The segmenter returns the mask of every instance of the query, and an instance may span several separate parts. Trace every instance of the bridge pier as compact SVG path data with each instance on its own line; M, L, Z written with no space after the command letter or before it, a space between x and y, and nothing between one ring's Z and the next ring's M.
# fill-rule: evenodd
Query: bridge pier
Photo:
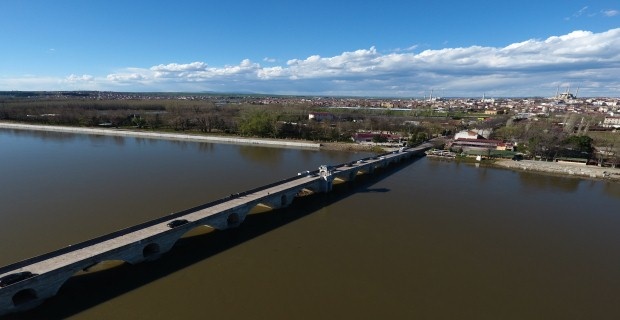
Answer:
M335 178L341 179L342 181L346 182L350 182L354 180L356 178L358 170L354 169L349 170L344 172L334 174Z
M65 282L76 273L79 269L76 270L74 265L74 268L67 267L57 272L41 274L29 279L30 280L15 284L3 290L0 295L0 310L6 310L6 313L24 311L37 307L47 299L55 296Z
M251 205L246 204L227 210L215 215L206 218L202 220L201 224L207 225L215 229L219 230L223 230L231 228L238 227L245 219L250 210L254 207L255 204Z
M334 175L333 177L333 170L330 166L324 165L323 165L319 167L320 184L319 189L320 187L320 192L327 193L325 192L330 192L333 188L333 181L335 177Z
M156 260L162 256L165 253L171 250L174 245L185 231L182 228L178 235L163 237L159 237L156 239L146 239L137 243L135 247L125 252L119 256L113 256L108 259L103 260L122 260L132 264L137 264L143 262Z
M296 189L291 191L282 193L278 193L268 196L259 202L266 205L275 210L276 209L284 208L289 206L300 191Z
M364 168L367 174L371 174L374 173L375 170L375 166L373 164L369 164L364 167Z

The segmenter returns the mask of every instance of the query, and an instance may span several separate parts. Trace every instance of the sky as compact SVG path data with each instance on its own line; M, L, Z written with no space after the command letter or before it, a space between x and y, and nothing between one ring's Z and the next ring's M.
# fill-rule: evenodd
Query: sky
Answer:
M601 96L620 97L620 0L531 0L509 1L485 0L430 0L298 1L294 0L228 1L184 0L167 1L119 0L1 0L0 5L0 91L23 90L97 90L106 91L251 93L294 95L400 97L444 96L449 97L504 97L553 96L556 92L570 90L580 96Z

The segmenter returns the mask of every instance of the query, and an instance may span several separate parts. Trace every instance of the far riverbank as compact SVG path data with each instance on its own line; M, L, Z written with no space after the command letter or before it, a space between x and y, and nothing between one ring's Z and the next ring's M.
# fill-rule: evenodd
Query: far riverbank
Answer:
M552 162L528 160L517 161L507 160L497 160L493 164L503 168L521 171L531 171L565 176L609 180L617 182L620 182L620 168L616 168L592 166Z
M121 136L188 141L221 143L255 145L304 149L330 150L352 152L379 152L377 148L370 145L338 142L319 143L307 141L296 141L276 139L268 139L233 137L210 135L184 134L157 132L150 132L122 129L110 129L41 125L0 122L0 128L23 130L30 130L60 132L99 135ZM521 161L503 160L498 160L493 163L499 167L520 171L527 171L575 177L607 180L620 182L620 168L614 168L565 164L553 162L526 160Z
M121 136L161 139L178 140L205 142L240 144L302 148L319 149L322 144L306 141L296 141L276 139L265 139L221 136L211 135L183 134L148 131L140 131L123 129L101 128L92 128L61 126L40 125L0 122L0 128L24 130L30 130L60 132L83 134Z
M319 143L310 141L298 140L251 138L210 135L205 135L182 133L171 133L152 131L141 131L125 129L72 127L65 126L38 125L4 122L0 122L0 128L24 130L30 130L60 132L83 134L138 137L160 139L191 141L220 143L241 144L308 149L315 149L339 151L352 152L370 152L379 153L384 152L384 149L373 145L341 142L329 142Z

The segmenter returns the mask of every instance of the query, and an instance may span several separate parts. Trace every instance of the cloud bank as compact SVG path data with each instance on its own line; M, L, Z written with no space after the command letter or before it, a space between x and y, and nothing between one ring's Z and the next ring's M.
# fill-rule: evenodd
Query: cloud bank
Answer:
M620 28L598 33L587 31L575 31L565 35L553 36L546 39L531 39L501 47L474 46L459 48L448 48L415 52L416 45L405 50L399 49L383 54L374 47L347 52L331 57L315 55L299 59L291 59L279 65L273 65L274 59L265 59L269 67L246 59L235 65L212 66L200 61L185 63L176 62L147 67L129 67L104 76L72 75L60 80L44 79L48 85L52 82L58 87L64 88L70 86L72 90L81 83L88 89L135 91L192 91L247 92L282 94L348 95L357 96L422 96L432 90L446 96L477 96L483 93L496 96L551 96L559 85L579 86L582 95L599 96L620 96L620 32ZM37 78L28 77L24 79L14 79L19 83L28 84ZM0 79L0 86L5 87L7 79Z

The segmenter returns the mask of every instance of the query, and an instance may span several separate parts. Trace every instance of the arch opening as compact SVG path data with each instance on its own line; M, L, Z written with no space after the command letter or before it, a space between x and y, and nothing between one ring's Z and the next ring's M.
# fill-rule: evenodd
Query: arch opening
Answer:
M233 213L230 214L227 219L228 226L235 226L239 224L240 222L240 220L238 214L237 214L233 212Z
M283 207L287 206L287 199L286 195L283 194L281 197L281 204L280 202L281 207Z
M317 191L310 188L302 188L296 195L296 197L302 197L311 195L315 193Z
M39 298L38 297L35 290L33 289L25 289L16 293L12 298L13 303L16 307L35 300Z
M273 209L270 205L263 203L259 203L257 204L249 210L248 215L260 214L263 213L272 211Z
M83 268L75 273L74 276L77 276L92 273L103 271L109 269L115 268L123 265L127 263L126 261L122 260L102 260L104 261L99 261L88 265Z
M334 184L339 184L346 183L348 181L347 178L337 177L335 177L333 181Z
M151 243L149 244L143 248L143 257L147 258L158 254L160 253L160 246L156 243Z
M212 226L206 225L199 225L189 230L181 236L181 239L195 237L193 236L198 236L210 233L216 230Z

